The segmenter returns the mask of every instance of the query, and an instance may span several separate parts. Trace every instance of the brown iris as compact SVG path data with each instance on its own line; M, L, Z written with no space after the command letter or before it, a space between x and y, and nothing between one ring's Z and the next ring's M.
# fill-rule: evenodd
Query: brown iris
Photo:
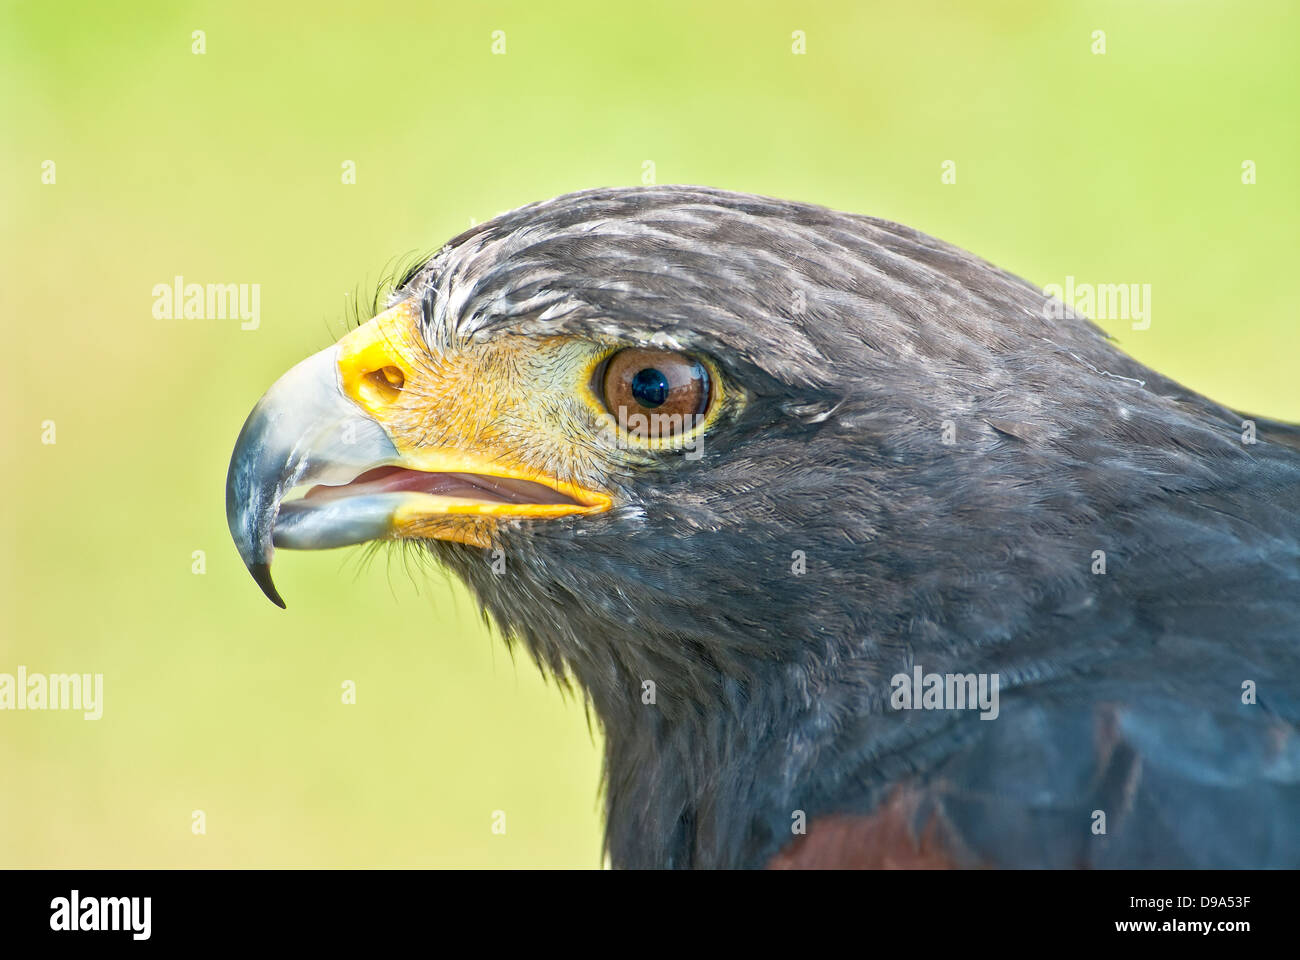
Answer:
M712 399L708 371L698 360L680 353L666 350L628 348L613 355L606 361L600 381L604 403L624 431L640 439L649 440L668 438L688 432L702 422Z

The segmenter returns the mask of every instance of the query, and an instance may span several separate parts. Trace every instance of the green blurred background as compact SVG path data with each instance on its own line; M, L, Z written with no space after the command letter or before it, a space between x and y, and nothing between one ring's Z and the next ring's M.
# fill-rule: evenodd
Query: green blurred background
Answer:
M1103 321L1133 355L1194 388L1247 411L1300 420L1295 279L1300 6L1282 2L953 3L649 3L614 12L608 4L464 3L275 4L263 1L201 4L5 3L1 24L4 364L0 671L103 672L106 712L97 723L73 713L0 713L0 866L600 865L599 742L582 709L489 634L464 590L384 552L367 562L361 549L281 555L276 574L289 611L272 608L243 570L224 526L224 475L235 435L257 397L282 371L342 333L353 299L367 300L395 259L433 249L472 223L522 203L593 185L641 183L651 160L658 183L689 182L800 199L899 220L959 244L1035 282L1151 283L1151 329ZM152 287L179 274L188 282L261 284L261 328L243 332L237 320L154 320ZM357 705L340 704L342 681L357 682ZM1242 161L1256 162L1258 183L1241 184ZM206 811L207 834L191 833L194 809ZM956 162L957 183L940 183L943 161ZM792 31L806 32L806 55L792 54ZM40 443L44 420L56 422L56 444ZM507 813L506 835L491 832L494 810ZM1093 30L1105 30L1106 54L1092 54ZM192 573L193 551L206 551L206 574ZM206 53L193 54L192 31L205 30ZM506 54L491 53L494 30L505 31ZM340 183L346 160L356 162L356 184ZM56 183L40 182L45 160L56 162Z

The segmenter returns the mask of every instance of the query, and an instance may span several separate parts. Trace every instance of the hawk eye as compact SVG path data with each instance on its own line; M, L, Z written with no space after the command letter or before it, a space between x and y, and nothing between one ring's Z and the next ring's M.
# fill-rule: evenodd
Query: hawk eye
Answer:
M641 439L651 440L671 437L688 432L702 422L711 402L711 387L709 375L703 364L688 355L668 350L629 348L613 354L603 365L603 372L597 372L601 396L606 407L626 432Z

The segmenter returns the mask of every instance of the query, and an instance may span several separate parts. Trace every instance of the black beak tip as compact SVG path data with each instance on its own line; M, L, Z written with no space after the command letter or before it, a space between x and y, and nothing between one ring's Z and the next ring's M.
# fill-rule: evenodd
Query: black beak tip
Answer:
M272 580L269 564L262 562L248 564L249 571L255 581L267 597L276 605L282 609L286 609L286 605L277 590Z

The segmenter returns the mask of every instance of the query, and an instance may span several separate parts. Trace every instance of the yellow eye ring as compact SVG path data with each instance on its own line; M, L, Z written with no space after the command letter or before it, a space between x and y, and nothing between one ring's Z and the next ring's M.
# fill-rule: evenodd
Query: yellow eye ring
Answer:
M594 411L601 428L616 436L618 444L646 450L672 450L688 446L713 423L724 404L724 387L715 365L706 358L684 352L653 347L625 346L605 351L595 356L586 369L585 398Z

